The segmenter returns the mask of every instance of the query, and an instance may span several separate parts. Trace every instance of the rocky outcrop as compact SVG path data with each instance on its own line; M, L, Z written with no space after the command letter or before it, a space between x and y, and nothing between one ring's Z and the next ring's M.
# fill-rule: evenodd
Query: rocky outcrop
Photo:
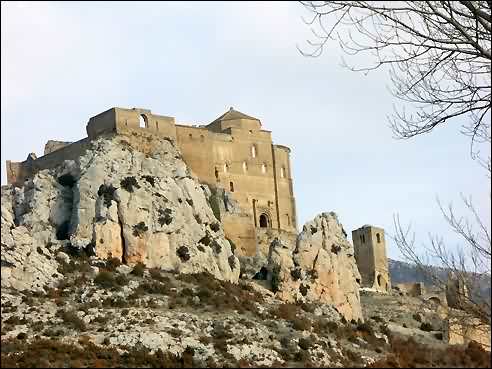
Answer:
M41 291L44 285L51 286L62 276L57 272L58 264L53 254L62 246L60 241L56 240L54 227L52 225L56 220L56 215L49 210L58 208L56 198L62 195L62 189L56 186L54 182L41 174L32 181L27 182L23 188L17 188L10 186L2 186L1 195L1 286L14 288L19 290L30 289L34 291Z
M360 275L355 262L353 247L343 234L342 227L335 213L331 212L319 215L313 220L305 224L297 239L297 243L294 249L288 244L277 239L272 242L268 259L268 278L271 282L272 287L278 297L287 301L317 301L334 305L347 320L356 319L363 319L359 294Z
M116 257L131 265L141 262L148 266L185 273L196 273L207 271L219 279L237 282L239 275L239 263L224 235L221 225L215 217L206 197L208 189L192 177L179 152L171 141L163 138L135 134L130 136L116 135L101 137L92 141L86 152L76 160L67 160L57 168L38 172L31 181L19 189L8 186L2 187L2 199L6 196L5 207L2 201L2 286L28 287L33 284L32 278L38 279L40 286L49 279L35 274L27 279L22 269L29 265L29 257L38 246L43 250L47 245L68 246L72 249L86 252L99 258ZM45 274L56 275L56 261L52 258L53 269L50 262L34 262L48 269ZM26 281L20 284L14 281L17 276Z

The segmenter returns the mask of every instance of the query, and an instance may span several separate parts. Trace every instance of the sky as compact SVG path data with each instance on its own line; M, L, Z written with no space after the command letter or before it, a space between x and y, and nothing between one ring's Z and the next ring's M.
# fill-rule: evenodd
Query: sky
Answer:
M341 65L342 52L336 42L330 43L320 58L308 58L301 55L295 46L305 47L311 32L301 19L306 12L298 2L41 2L1 2L1 183L6 184L5 160L23 161L31 151L41 157L47 140L76 141L86 136L85 127L89 118L112 107L145 108L157 114L175 117L178 124L208 124L231 107L261 120L264 129L272 131L273 143L290 146L298 222L298 228L321 212L335 211L348 233L368 223L386 229L388 257L402 259L390 236L394 233L393 215L398 213L403 224L411 224L416 234L416 247L427 243L429 233L438 234L452 245L457 245L460 239L449 229L437 205L436 196L445 204L452 202L458 214L467 215L460 199L460 192L471 196L490 228L490 182L484 170L469 157L469 139L459 133L462 122L454 121L427 134L407 140L394 139L387 117L398 102L389 92L390 82L387 70L376 70L366 75L350 71Z

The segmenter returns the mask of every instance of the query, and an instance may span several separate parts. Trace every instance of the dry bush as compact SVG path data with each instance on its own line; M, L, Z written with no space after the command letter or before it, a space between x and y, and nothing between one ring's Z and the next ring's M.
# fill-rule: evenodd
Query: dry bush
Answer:
M60 317L62 319L66 326L82 332L87 330L86 326L84 322L81 318L79 318L75 310L65 310L61 309L57 311L56 316Z
M418 343L411 337L406 340L399 337L395 337L391 339L391 353L386 357L373 363L368 367L379 368L386 368L391 367L395 368L418 367L458 367L481 368L490 368L490 353L482 349L476 342L472 341L466 346L458 346L452 345L445 348L438 348Z
M163 352L160 348L154 353L144 347L124 347L127 352L120 354L116 348L104 346L98 346L86 340L79 342L80 348L76 345L63 343L57 339L35 339L28 343L23 340L10 339L2 341L1 362L2 367L17 368L47 368L70 367L109 367L113 368L124 367L176 368L194 367L193 358L194 353L192 349L187 349L181 357L175 355L169 352ZM105 344L110 342L106 339Z
M132 274L136 276L141 277L143 276L145 270L145 266L143 263L139 262L134 266L134 267L131 273Z

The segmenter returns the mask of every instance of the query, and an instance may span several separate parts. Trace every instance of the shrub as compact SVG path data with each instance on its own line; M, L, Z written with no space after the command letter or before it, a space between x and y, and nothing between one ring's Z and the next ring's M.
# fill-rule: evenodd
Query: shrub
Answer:
M136 276L141 277L144 275L145 267L144 263L138 262L134 267L132 271L131 270L131 274Z
M275 265L272 270L271 283L272 292L277 293L275 292L279 291L280 277L280 265Z
M73 310L58 310L57 314L56 315L62 319L65 324L69 327L70 327L79 331L86 331L86 326L83 320L78 317L77 313Z
M420 327L420 328L422 331L426 331L427 332L432 331L434 330L431 324L427 322L423 322Z
M213 240L211 244L212 249L216 252L214 253L220 254L222 248L220 244L215 240Z
M148 228L143 221L133 226L133 234L135 237L139 237L141 238L148 229Z
M17 339L23 340L27 338L27 334L24 332L22 332L17 335Z
M111 288L116 286L116 282L113 273L109 271L103 270L97 274L97 275L94 280L95 283L100 286L104 288Z
M312 324L310 320L306 318L297 318L292 321L294 329L300 331L305 331L310 330L310 329L312 326Z
M168 208L164 209L159 209L158 212L159 214L158 221L161 226L165 225L164 224L168 225L173 221L173 217L171 216L172 212L172 209Z
M180 246L176 251L177 256L184 262L188 261L191 257L190 257L188 248L185 246Z
M131 176L123 179L120 183L122 188L129 192L134 192L134 188L135 188L139 189L140 187L135 177Z
M232 255L228 257L228 262L231 269L231 270L235 268L236 266L235 260L235 256L233 255Z
M296 281L300 279L302 275L302 273L301 275L302 269L300 268L296 268L291 270L291 276L294 281Z
M298 344L300 348L302 348L304 350L308 350L312 345L313 344L310 338L307 338L301 337Z
M155 184L155 177L148 175L143 175L142 178L146 180L153 188Z
M421 314L417 313L414 313L412 316L414 320L419 321L417 322L422 322L422 319Z
M162 275L161 270L158 268L152 268L148 270L152 279L162 282L170 283L170 278L166 276Z
M98 192L98 196L103 196L104 198L104 202L105 206L109 208L111 206L111 202L114 198L114 193L117 189L112 185L111 184L108 186L104 184L103 184L99 187Z
M300 293L304 296L306 296L310 287L309 285L305 285L301 284L299 288Z
M118 258L109 256L105 261L105 266L107 270L111 271L115 271L117 267L119 267L121 264L121 260Z
M372 336L374 335L374 330L371 324L370 325L370 321L368 321L363 323L361 322L358 323L357 328L358 331L364 332Z

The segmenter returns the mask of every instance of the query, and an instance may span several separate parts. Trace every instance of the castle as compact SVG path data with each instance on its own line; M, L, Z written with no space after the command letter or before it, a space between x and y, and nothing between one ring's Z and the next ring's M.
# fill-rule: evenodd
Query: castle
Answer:
M227 190L245 213L243 217L225 213L221 218L226 236L234 242L240 254L253 257L257 252L257 234L267 230L295 234L297 226L295 202L292 184L290 157L290 148L272 143L271 132L263 129L260 120L237 111L232 108L207 125L195 126L175 124L175 118L153 114L150 110L136 109L112 108L91 118L86 127L88 137L74 143L55 141L50 141L46 144L44 156L38 158L32 152L24 162L6 161L8 183L20 186L26 179L31 177L40 170L52 168L60 164L65 160L74 160L84 152L90 141L101 135L114 133L123 135L140 134L150 136L154 135L170 139L179 147L185 161L200 181L214 188L221 188Z
M150 110L137 109L112 108L91 118L86 127L87 137L76 142L47 141L43 157L38 158L32 152L24 162L6 161L8 184L20 185L40 170L54 168L66 160L75 160L86 150L90 142L101 135L109 134L155 136L172 140L180 150L184 160L201 182L215 189L221 189L224 195L215 204L226 235L235 245L239 255L246 256L266 255L273 237L288 237L294 244L297 233L296 207L293 191L289 147L272 143L271 132L263 129L260 120L237 111L232 108L207 125L195 126L176 124L175 118L153 114ZM352 232L356 260L363 279L362 284L386 293L391 289L387 262L383 229L370 226L365 226ZM235 214L227 211L226 196L231 196L240 207L242 214Z

